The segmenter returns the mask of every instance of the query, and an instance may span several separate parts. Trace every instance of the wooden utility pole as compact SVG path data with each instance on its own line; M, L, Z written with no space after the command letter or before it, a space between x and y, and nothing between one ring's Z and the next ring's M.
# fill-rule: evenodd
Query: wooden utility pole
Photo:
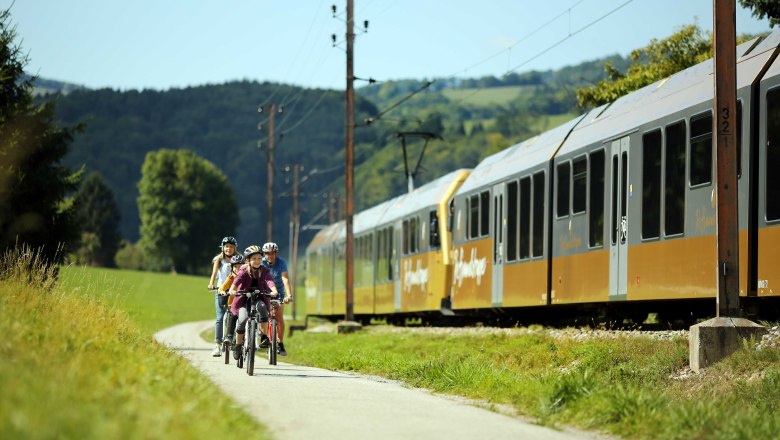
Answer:
M293 197L292 220L292 241L291 245L292 249L292 257L291 261L292 265L292 281L290 294L294 299L294 293L296 288L297 276L297 266L298 244L299 223L298 202L299 190L298 192L299 178L299 166L297 163L293 165ZM295 302L292 306L293 321L297 318Z
M333 191L328 192L328 207L329 223L327 224L331 224L335 223L336 216L335 207L335 196Z
M354 0L347 0L346 39L347 52L346 57L347 64L346 93L346 123L345 180L346 212L346 242L345 253L346 275L346 306L345 321L354 321L353 306L353 281L354 277L353 266L353 223L354 205L353 196L354 184L353 180L354 176L354 150L354 87L353 56L355 35L354 30Z
M736 56L735 0L713 0L715 89L713 128L717 161L717 213L718 279L717 317L739 317L739 235L738 212L737 153Z
M274 119L276 108L275 104L271 103L268 108L269 112L268 121L268 138L267 161L267 192L266 201L267 205L266 226L266 236L264 241L272 241L273 199L273 182L274 160L274 142L275 138L274 125ZM258 111L263 113L263 107L260 106Z

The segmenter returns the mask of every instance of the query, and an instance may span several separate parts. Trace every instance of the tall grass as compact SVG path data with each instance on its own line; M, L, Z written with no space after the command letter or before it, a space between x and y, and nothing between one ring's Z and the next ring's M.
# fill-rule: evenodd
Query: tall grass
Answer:
M267 438L266 430L254 422L184 360L167 349L153 342L149 333L140 329L124 312L108 305L95 291L97 285L82 285L78 290L64 287L55 281L56 268L43 262L38 253L26 248L4 252L0 259L0 379L0 438L79 438L217 438L229 432L231 436Z
M413 331L400 333L373 332L370 327L362 333L347 335L298 333L287 341L290 361L328 368L383 376L436 391L484 400L494 404L510 404L519 412L548 425L564 424L605 431L629 438L718 439L776 439L780 429L780 352L746 349L697 376L681 379L677 376L688 364L688 339L660 340L637 337L578 340L553 337L543 332L510 335L500 334L433 334Z

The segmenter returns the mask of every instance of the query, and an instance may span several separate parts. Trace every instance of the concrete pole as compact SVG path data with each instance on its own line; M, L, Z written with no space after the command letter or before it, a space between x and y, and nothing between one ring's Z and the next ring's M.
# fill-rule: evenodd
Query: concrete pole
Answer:
M292 226L292 239L290 244L292 251L292 258L289 260L292 264L291 268L292 272L292 281L290 294L294 299L297 277L297 252L299 220L298 205L298 198L299 194L298 190L299 180L299 166L297 163L293 165L293 205L291 222ZM297 315L296 312L297 302L292 305L293 320L295 320Z

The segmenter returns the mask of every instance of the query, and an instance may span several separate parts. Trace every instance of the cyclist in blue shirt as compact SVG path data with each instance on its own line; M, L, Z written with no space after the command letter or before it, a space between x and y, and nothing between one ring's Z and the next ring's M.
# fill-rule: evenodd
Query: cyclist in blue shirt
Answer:
M279 307L277 316L278 324L279 354L283 356L287 355L283 342L285 326L284 317L284 304L288 303L292 301L292 290L290 286L287 264L281 257L278 257L278 247L276 243L268 242L263 245L262 250L264 255L263 260L263 266L270 271L276 285L281 303ZM264 334L261 338L261 348L268 348L269 340Z

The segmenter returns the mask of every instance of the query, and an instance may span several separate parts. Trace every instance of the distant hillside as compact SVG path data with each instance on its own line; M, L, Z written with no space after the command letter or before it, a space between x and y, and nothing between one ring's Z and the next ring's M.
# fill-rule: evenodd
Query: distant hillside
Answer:
M258 105L272 99L287 103L284 113L276 115L276 130L277 136L275 162L277 171L294 162L300 162L310 169L338 167L343 161L344 129L344 106L342 93L328 90L307 90L284 85L250 82L234 82L221 85L212 85L164 91L117 91L106 89L90 91L77 90L58 99L57 115L64 124L86 123L86 130L77 137L66 159L66 164L75 169L84 165L88 171L100 171L114 192L122 215L120 231L123 237L133 240L138 239L139 221L136 200L141 167L147 152L163 148L187 148L213 162L228 175L239 202L242 225L238 231L225 231L225 234L237 234L243 243L265 241L266 151L258 149L257 143L265 135L256 128L263 118L257 111ZM274 201L274 239L286 244L291 198L281 198ZM284 181L292 176L276 172L275 191L279 196L291 188ZM314 174L306 189L314 189L333 178L332 174ZM358 100L358 111L368 114L375 113L376 108L365 100ZM213 206L214 216L219 215L220 206ZM361 132L361 140L366 140L370 132Z
M54 80L41 78L33 78L33 96L40 96L50 94L57 94L66 95L76 90L89 90L87 87L77 84ZM26 75L27 79L32 76Z
M218 165L230 178L239 201L242 226L236 232L242 244L265 241L266 152L257 148L258 141L266 134L256 129L264 117L256 111L259 104L273 102L285 105L285 112L276 116L277 143L273 238L286 248L291 205L289 175L280 170L296 161L309 171L318 169L301 188L302 223L308 222L323 206L322 191L343 192L344 91L304 89L275 83L237 82L163 91L141 91L89 90L55 81L39 80L35 83L65 92L58 98L57 115L64 124L86 123L86 130L77 137L65 161L74 170L84 165L87 171L100 171L115 194L122 215L121 235L133 241L138 238L137 186L145 153L162 148L188 148ZM475 167L482 158L568 120L579 113L574 96L574 87L595 82L604 77L603 59L554 71L525 73L504 78L443 79L367 127L362 121L383 111L425 83L419 80L391 81L358 89L356 141L356 208L360 210L405 191L402 152L397 131L431 131L445 138L429 143L416 184L420 185L455 169ZM410 163L414 165L423 143L413 140L408 143ZM613 56L609 60L622 69L626 60ZM304 246L311 235L301 235ZM220 206L214 206L214 215L219 215Z

